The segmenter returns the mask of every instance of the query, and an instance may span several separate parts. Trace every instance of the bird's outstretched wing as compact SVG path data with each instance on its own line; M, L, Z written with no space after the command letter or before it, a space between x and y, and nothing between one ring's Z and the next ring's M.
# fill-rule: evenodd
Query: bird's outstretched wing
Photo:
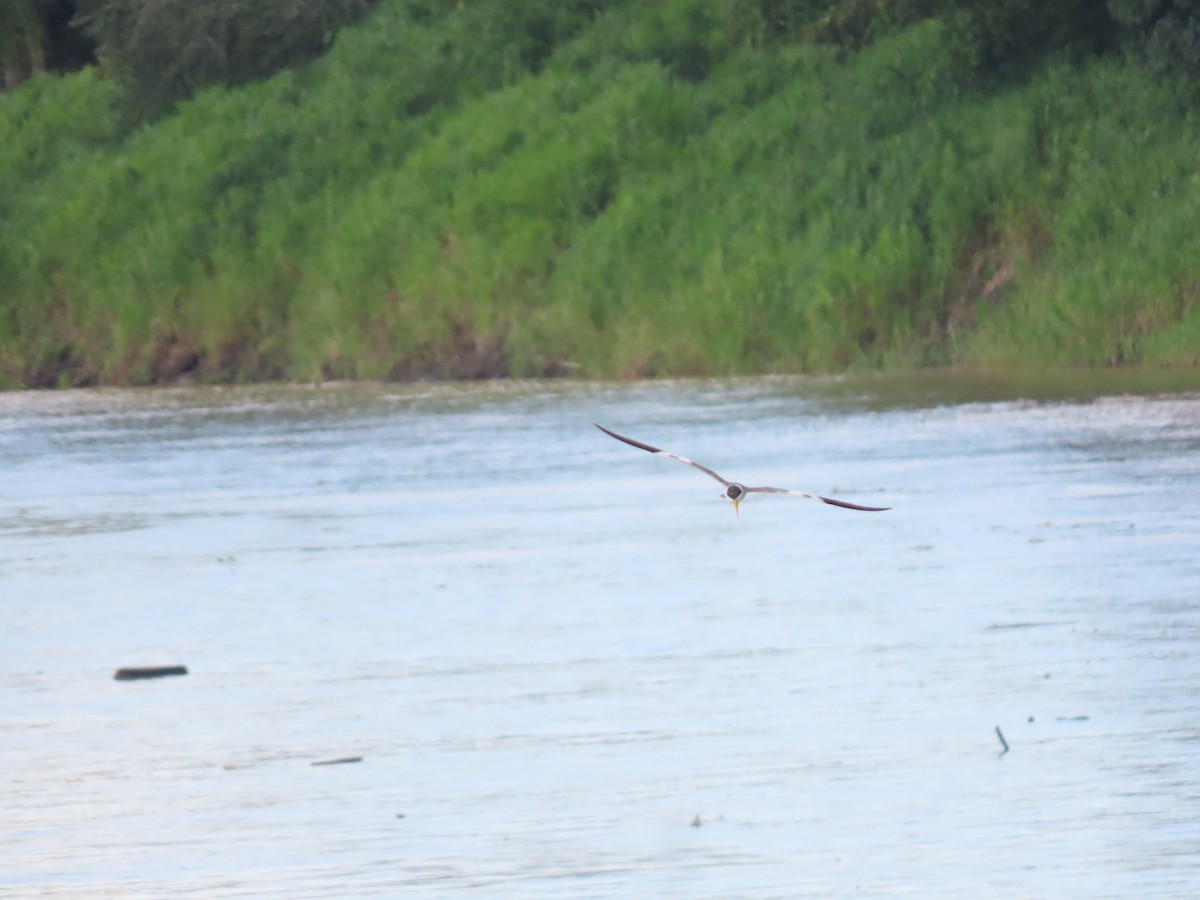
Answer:
M871 507L855 504L801 491L776 487L762 486L760 487L746 487L746 493L755 492L785 494L819 501L832 505L853 510L866 511L886 511L892 508Z
M655 454L663 455L696 469L708 475L725 486L729 486L731 482L725 479L714 471L692 460L672 452L655 447L618 434L596 423L592 423L599 429L610 436L620 441Z

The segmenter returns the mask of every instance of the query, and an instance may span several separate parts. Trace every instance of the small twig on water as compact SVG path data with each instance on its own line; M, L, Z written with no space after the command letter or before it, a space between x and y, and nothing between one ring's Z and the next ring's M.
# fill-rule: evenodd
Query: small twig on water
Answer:
M359 756L350 756L311 762L310 766L325 766L342 764L357 763L362 761L363 757Z
M995 730L997 735L1003 748L1001 756L1007 753L1010 749L1001 730L1000 726L996 725Z

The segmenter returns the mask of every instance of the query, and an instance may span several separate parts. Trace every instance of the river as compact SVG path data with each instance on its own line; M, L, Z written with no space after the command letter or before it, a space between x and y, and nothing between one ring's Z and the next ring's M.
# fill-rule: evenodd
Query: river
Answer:
M0 791L0 896L23 897L834 897L1196 897L1200 887L1200 385L1082 376L1028 379L933 375L886 378L535 384L206 388L0 394ZM704 474L605 437L592 422L693 458L740 482L788 486L892 510L868 514L784 496L750 495L738 515ZM187 665L184 677L114 681L119 666Z

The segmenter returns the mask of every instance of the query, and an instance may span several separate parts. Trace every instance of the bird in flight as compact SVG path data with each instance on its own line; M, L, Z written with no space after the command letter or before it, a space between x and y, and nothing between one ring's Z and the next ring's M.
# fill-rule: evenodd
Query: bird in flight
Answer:
M739 505L747 493L757 493L784 494L818 501L843 508L862 511L887 511L889 507L880 508L860 505L834 499L802 491L770 486L758 486L752 487L726 479L711 469L692 460L672 452L655 447L616 433L596 423L592 423L602 431L615 439L657 455L662 455L703 472L723 485L725 489L720 496L733 504L736 513L740 518Z

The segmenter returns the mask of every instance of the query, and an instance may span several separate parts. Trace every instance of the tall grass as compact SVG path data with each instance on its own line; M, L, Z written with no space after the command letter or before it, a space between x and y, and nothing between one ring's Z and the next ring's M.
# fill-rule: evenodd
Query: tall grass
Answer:
M0 384L143 383L187 374L205 379L470 377L580 372L594 376L836 370L945 364L1019 365L1196 364L1200 351L1197 122L1166 87L1118 60L1050 64L1022 84L986 91L960 83L951 73L944 31L936 20L906 29L845 58L816 46L773 47L735 38L697 3L615 4L593 17L584 4L529 3L502 28L480 18L512 5L459 4L443 15L416 15L428 5L395 0L340 36L331 54L312 64L236 90L209 89L158 123L124 134L109 109L109 86L89 74L37 79L0 103Z

